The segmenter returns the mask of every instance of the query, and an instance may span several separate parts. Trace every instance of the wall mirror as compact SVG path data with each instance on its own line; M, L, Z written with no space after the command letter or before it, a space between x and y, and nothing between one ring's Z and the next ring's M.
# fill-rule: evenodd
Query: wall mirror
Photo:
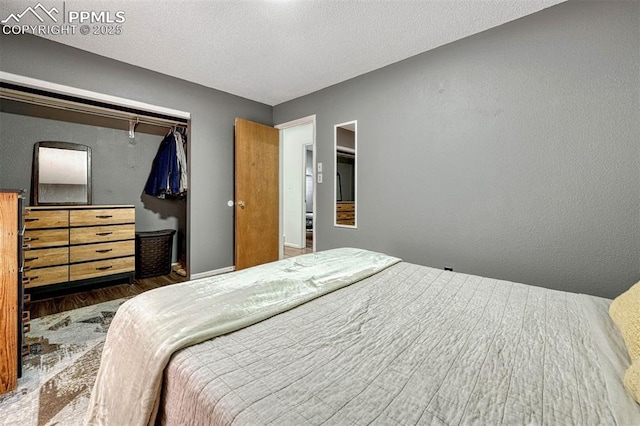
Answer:
M45 141L34 144L31 187L31 205L82 205L91 204L92 200L91 181L91 149L86 145L64 142Z
M357 227L357 207L356 203L357 195L357 163L356 159L357 145L357 120L339 124L334 126L335 181L335 217L334 224L338 227L349 227L353 228Z

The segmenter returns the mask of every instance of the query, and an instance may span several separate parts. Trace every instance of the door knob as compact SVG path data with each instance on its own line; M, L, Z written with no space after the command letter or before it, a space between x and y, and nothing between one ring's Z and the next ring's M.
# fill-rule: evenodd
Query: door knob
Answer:
M237 204L240 208L244 209L246 205L247 204L243 201L238 201Z

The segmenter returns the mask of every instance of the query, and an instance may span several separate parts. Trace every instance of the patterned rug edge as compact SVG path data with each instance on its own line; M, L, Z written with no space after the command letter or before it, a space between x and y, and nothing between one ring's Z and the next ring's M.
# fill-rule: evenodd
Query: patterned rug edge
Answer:
M24 358L23 373L16 390L0 396L0 425L44 426L49 425L81 425L99 365L102 349L108 328L116 311L129 298L124 298L37 318L32 320L30 332L25 335L26 341L30 346L30 354Z

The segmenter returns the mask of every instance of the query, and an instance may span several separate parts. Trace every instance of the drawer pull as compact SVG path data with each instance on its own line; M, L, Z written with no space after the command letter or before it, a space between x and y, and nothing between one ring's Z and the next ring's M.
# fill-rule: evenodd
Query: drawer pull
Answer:
M30 320L30 311L23 311L22 315L22 319L23 323L29 322Z
M25 217L25 222L30 222L37 221L40 219L38 218L31 218L27 217L26 219Z
M96 218L102 219L111 218L114 216L110 215L96 215Z
M26 304L31 302L31 294L28 293L23 295L23 303Z
M108 265L110 266L96 267L96 270L105 270L109 269L113 267L112 265Z
M23 285L29 284L31 280L31 279L27 277L23 277L22 282Z
M22 354L20 354L24 357L30 355L30 345L28 344L24 344L22 348Z
M24 258L25 262L31 261L38 260L38 257L34 257L30 258L25 258L25 260Z
M29 244L23 244L22 246L23 250L30 250L30 248L31 248Z
M31 270L31 267L29 266L24 266L23 268L23 272L25 272Z
M99 232L95 234L98 236L104 236L112 234L114 232L108 231L110 232Z
M34 276L30 277L27 277L27 281L28 279L27 283L31 281L39 279L39 276Z
M31 328L30 323L26 323L28 324L24 324L23 328L23 332L25 333L29 333Z
M104 249L94 250L98 253L106 253L111 251L114 250L110 248L108 249Z
M27 242L35 241L39 240L39 237L24 237L24 241Z

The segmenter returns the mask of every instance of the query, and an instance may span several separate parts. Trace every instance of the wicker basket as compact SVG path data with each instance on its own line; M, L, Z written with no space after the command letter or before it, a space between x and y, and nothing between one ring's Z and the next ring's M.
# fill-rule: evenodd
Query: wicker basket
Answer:
M147 278L156 276L169 274L171 271L171 261L172 255L173 237L176 231L168 229L164 230L145 232L136 232L136 278Z

